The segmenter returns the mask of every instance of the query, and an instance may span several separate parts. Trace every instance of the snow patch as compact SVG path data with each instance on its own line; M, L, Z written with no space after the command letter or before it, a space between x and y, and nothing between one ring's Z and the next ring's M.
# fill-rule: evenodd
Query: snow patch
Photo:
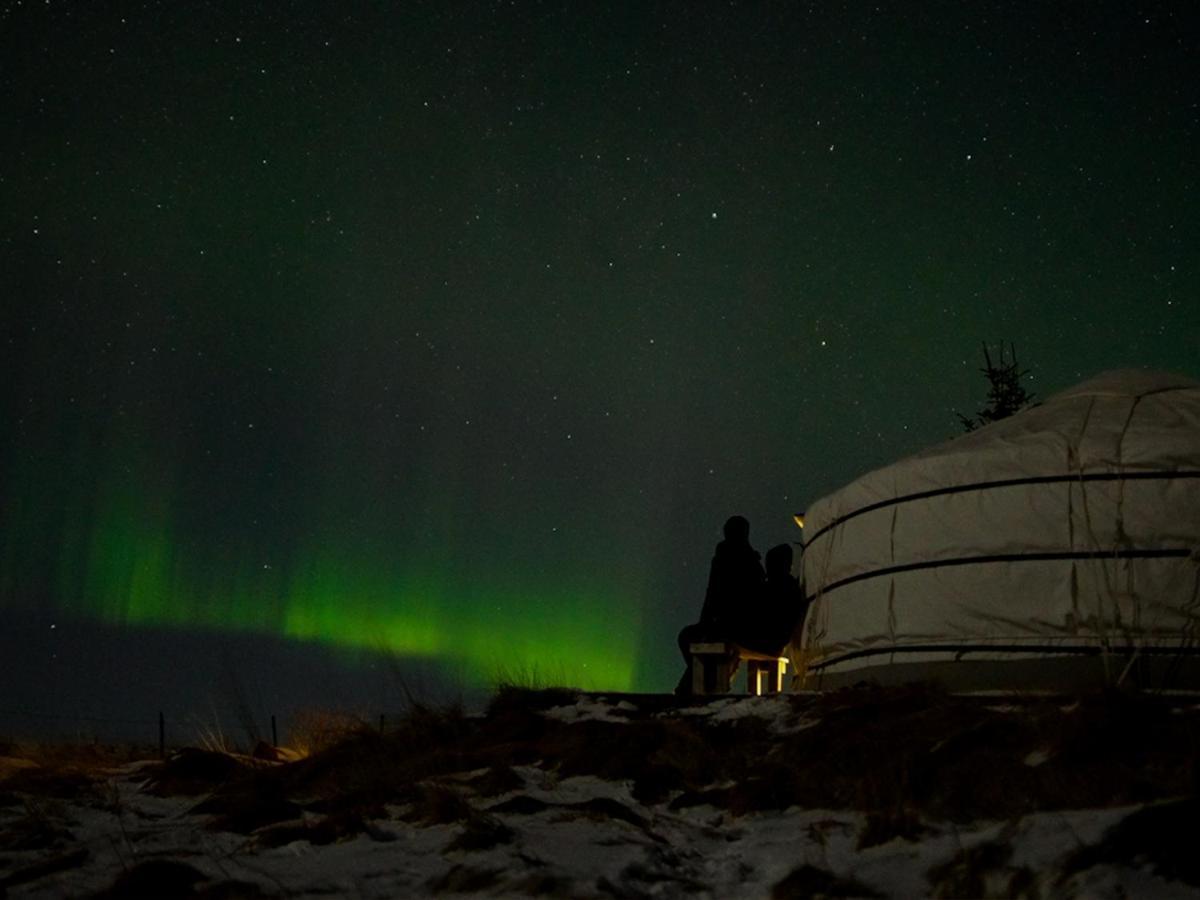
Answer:
M587 721L597 721L617 723L627 723L631 715L637 713L637 708L634 704L623 700L614 705L602 697L593 699L582 696L573 704L553 707L543 712L545 717L568 723Z

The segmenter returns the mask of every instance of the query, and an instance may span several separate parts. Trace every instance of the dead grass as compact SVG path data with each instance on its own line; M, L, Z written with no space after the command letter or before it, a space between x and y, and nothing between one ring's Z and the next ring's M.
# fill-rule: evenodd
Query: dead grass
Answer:
M657 803L674 796L676 807L709 802L737 814L793 806L853 809L869 814L865 845L920 834L923 820L966 822L980 818L1007 819L1035 810L1099 807L1180 796L1194 790L1200 715L1175 712L1170 702L1154 697L1103 693L1074 699L1028 699L1002 702L952 696L926 685L887 689L859 689L790 701L816 725L790 735L774 735L762 719L748 718L714 726L694 717L637 718L622 724L591 721L566 726L537 712L565 701L546 692L508 693L473 731L467 743L476 758L491 748L516 746L562 776L586 774L633 781L638 800Z
M152 770L146 790L158 796L196 796L216 791L229 783L247 775L252 771L244 761L230 754L194 748L184 748L171 754L166 761Z
M332 710L311 709L299 711L292 716L288 734L287 746L305 757L323 752L348 739L378 726L355 714Z
M447 824L469 820L476 812L461 792L439 783L418 786L414 800L406 818L412 821L428 825Z
M126 745L95 742L56 742L0 741L0 806L20 803L20 795L66 800L99 799L103 793L103 785L114 769L153 757L156 752L142 745Z
M0 741L0 755L35 760L40 766L61 767L69 766L81 769L112 768L157 756L157 747L136 743L126 744L95 741L47 741L43 742L21 741Z
M71 766L40 766L16 771L2 782L3 792L12 798L27 795L45 799L99 801L103 795L102 787L106 779L102 773L92 770L84 770Z
M322 808L348 808L365 803L414 801L416 785L430 778L482 767L473 763L467 748L473 730L459 705L436 709L415 705L384 735L373 729L360 730L308 758L282 768L278 774L288 793L300 796Z
M1008 865L1013 852L1011 844L1002 840L982 843L962 850L948 861L930 870L928 874L932 897L937 898L996 897L1024 898L1040 896L1034 873L1026 867L1015 867Z
M266 764L195 749L175 754L151 773L154 792L208 797L197 808L214 816L214 826L244 833L316 813L322 828L308 838L336 840L385 815L384 804L403 805L415 822L463 823L462 848L503 839L486 817L484 798L514 794L496 810L539 812L550 807L522 793L525 780L512 766L536 766L556 778L584 775L632 782L634 799L645 805L667 804L676 809L707 803L736 815L793 807L857 810L866 816L860 847L921 835L926 823L1011 819L1032 811L1176 800L1195 794L1200 743L1200 712L1156 697L1100 694L1070 699L985 700L950 696L931 687L868 688L786 699L796 715L817 724L781 735L758 717L713 724L702 716L673 715L674 698L646 698L626 722L587 721L570 724L545 716L545 710L576 701L576 690L503 688L482 716L470 717L456 703L438 707L414 703L382 733L357 721L322 717L312 729L313 755L295 762ZM74 799L98 788L107 766L130 755L93 748L58 749L0 782L0 794L20 803L27 797ZM641 814L629 808L564 808L563 814L617 818L642 828ZM984 863L964 857L960 869L938 876L951 888L967 884ZM1134 853L1137 845L1130 836L1112 852ZM1190 873L1183 855L1173 864Z
M23 801L23 814L0 831L0 853L6 853L30 851L60 850L71 845L74 836L62 826L63 814L59 803L43 798L27 797Z
M470 785L475 792L482 797L492 797L519 790L525 786L524 780L511 766L503 765L492 765L487 772L471 781Z
M1006 819L1037 810L1112 806L1182 795L1191 792L1199 717L1174 713L1169 702L1156 698L1097 694L1069 702L1061 699L1025 700L1006 710L998 703L945 695L929 687L840 692L814 701L807 715L820 723L767 748L771 759L781 764L771 775L778 801L810 807L849 808L867 812L871 823L867 844L913 833L922 818L961 822L982 818Z

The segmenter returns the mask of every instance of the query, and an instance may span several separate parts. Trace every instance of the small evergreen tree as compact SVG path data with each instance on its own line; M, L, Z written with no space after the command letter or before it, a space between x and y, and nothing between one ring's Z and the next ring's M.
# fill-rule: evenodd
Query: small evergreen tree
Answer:
M985 341L983 348L985 367L980 370L988 379L989 387L986 405L972 418L957 413L959 420L967 432L1007 417L1033 404L1035 396L1023 388L1022 379L1029 374L1029 370L1020 370L1014 345L1010 344L1007 356L1002 341L999 346L999 359L994 363Z

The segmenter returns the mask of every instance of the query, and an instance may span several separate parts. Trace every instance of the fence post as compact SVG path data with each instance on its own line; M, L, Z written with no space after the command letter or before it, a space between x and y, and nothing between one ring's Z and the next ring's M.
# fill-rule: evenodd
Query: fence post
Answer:
M158 718L159 749L160 757L161 758L165 759L165 719L163 711L159 711Z

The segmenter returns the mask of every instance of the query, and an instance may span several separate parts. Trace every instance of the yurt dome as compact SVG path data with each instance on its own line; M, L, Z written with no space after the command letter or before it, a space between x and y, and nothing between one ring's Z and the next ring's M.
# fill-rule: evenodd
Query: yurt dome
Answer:
M1044 403L872 472L813 504L806 513L802 575L813 604L792 649L805 687L824 689L865 681L938 680L956 689L1068 689L1118 683L1160 688L1200 686L1200 381L1158 372L1113 370L1049 398Z

